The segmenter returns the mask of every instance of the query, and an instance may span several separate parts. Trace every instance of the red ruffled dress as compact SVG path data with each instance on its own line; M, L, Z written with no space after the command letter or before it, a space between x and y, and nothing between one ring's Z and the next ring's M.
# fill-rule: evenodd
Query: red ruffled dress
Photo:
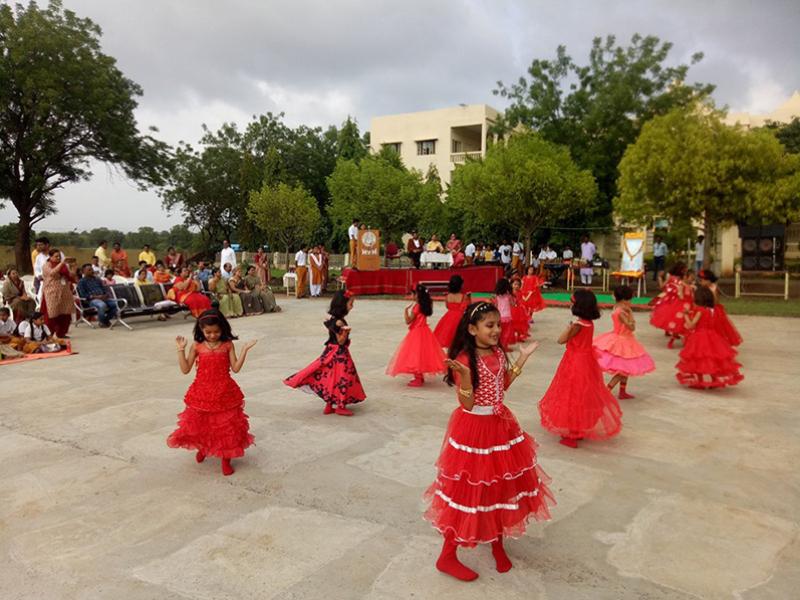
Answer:
M731 346L739 346L743 340L740 334L729 318L723 305L719 303L716 303L714 309L714 324L715 328L727 341Z
M679 277L671 275L666 282L663 292L657 298L650 319L652 325L663 330L673 336L681 336L686 335L684 316L692 307L692 287L683 283ZM683 292L681 297L680 290Z
M594 339L593 343L600 368L605 372L627 376L636 376L645 374L654 370L655 366L652 358L634 336L633 332L620 319L621 308L616 308L612 313L613 331L601 335Z
M538 404L543 428L562 437L576 439L604 440L617 435L621 429L622 412L617 401L605 384L592 344L594 326L591 321L579 319L580 331L567 342L565 352L549 387Z
M737 353L718 331L715 321L715 309L698 306L694 308L702 314L694 329L689 332L684 348L680 351L676 377L681 384L697 388L715 388L735 385L743 379L743 375L739 372L740 365L736 360Z
M346 405L362 402L366 397L353 360L349 352L350 338L343 344L338 343L337 336L341 331L341 327L336 324L336 319L330 319L324 323L329 332L329 336L321 356L315 360L305 368L284 380L287 386L315 394L327 403L343 409ZM347 325L346 320L342 319L343 326Z
M386 371L388 375L394 376L405 373L414 375L441 374L446 371L445 361L446 357L439 342L430 329L427 322L427 318L421 311L419 305L415 304L413 310L414 320L408 325L408 332L388 364Z
M514 300L511 306L512 324L512 328L514 332L514 338L515 342L522 342L528 339L530 335L530 318L529 313L521 301L521 293L514 293Z
M495 541L500 536L518 537L524 534L528 522L531 518L542 521L550 518L549 507L556 503L547 485L549 478L537 463L536 451L537 445L531 436L522 430L513 413L503 404L504 392L507 386L506 359L498 347L491 356L478 357L479 386L474 391L474 406L470 412L459 406L452 413L437 463L437 478L424 494L430 505L423 517L445 536L452 535L458 544L468 546ZM457 359L464 364L469 364L464 353Z
M433 332L442 348L448 348L453 340L460 321L469 303L469 295L462 293L462 301L458 303L448 302L446 304L447 311L441 318L437 324Z
M522 303L531 313L544 310L546 306L541 291L541 286L543 282L537 275L527 275L522 278L521 297Z
M178 415L178 427L167 439L168 447L198 450L205 455L231 459L243 456L245 449L254 443L254 436L249 433L248 417L244 412L244 398L241 390L230 374L229 352L233 342L224 342L212 350L204 343L195 343L197 369L195 378L184 398L186 409Z

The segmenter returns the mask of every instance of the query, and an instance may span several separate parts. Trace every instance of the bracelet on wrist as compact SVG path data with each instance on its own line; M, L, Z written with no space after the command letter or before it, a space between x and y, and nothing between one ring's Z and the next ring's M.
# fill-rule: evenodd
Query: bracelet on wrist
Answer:
M470 389L465 389L459 388L458 391L459 395L465 398L468 398L472 396L472 390Z

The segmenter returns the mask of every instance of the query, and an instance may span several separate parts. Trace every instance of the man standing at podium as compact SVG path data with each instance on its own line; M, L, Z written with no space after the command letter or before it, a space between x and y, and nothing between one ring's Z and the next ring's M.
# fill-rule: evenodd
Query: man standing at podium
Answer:
M359 226L360 222L359 219L354 219L351 225L348 229L349 245L350 265L353 269L357 268L357 245Z

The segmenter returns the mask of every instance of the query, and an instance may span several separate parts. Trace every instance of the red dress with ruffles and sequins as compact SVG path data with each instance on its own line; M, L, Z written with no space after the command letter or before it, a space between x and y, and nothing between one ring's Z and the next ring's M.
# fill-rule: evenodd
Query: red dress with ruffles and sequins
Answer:
M391 359L386 369L388 375L395 376L402 374L420 375L445 373L446 369L445 363L446 357L437 339L431 330L427 322L427 317L421 311L419 305L415 304L413 310L414 319L408 326L408 332Z
M737 352L719 332L714 309L698 306L694 310L702 313L694 329L689 332L685 345L679 354L680 359L676 366L678 372L676 376L680 384L696 388L712 388L736 385L744 378L738 369L742 366L736 361Z
M478 358L479 385L474 391L474 405L471 412L460 406L453 411L436 465L437 477L424 496L431 503L424 516L438 531L461 545L470 546L480 543L489 543L503 536L518 537L524 534L529 519L546 520L550 519L549 506L556 503L547 485L549 478L538 464L536 454L537 445L531 436L522 430L514 415L503 403L507 380L505 355L496 347L493 355ZM457 359L464 364L469 364L465 353Z
M233 342L224 342L212 350L204 343L195 343L197 369L195 378L184 398L186 409L178 415L178 427L167 439L168 447L198 450L207 456L225 458L236 458L244 455L244 450L254 442L254 437L250 434L248 417L244 412L244 396L238 385L231 377L229 354Z
M466 309L470 302L470 298L468 294L462 294L462 298L461 302L446 302L447 311L440 319L433 332L440 344L444 348L448 348L452 342L461 319Z
M687 334L684 323L684 317L691 308L693 303L691 286L684 283L678 276L670 275L665 285L662 295L658 296L653 308L650 319L651 325L663 330L667 333L674 336L682 336Z
M593 321L580 319L576 322L580 327L578 333L567 341L565 352L550 385L539 403L539 407L542 427L551 432L566 438L600 440L610 438L618 434L621 429L622 412L616 399L605 384L593 345Z

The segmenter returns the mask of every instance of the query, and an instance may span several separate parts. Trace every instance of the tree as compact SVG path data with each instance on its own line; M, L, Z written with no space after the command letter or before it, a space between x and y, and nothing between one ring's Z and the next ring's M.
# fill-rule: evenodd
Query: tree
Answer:
M800 154L800 117L795 116L789 123L782 123L770 121L765 124L765 128L773 132L777 139L781 142L788 152L796 154Z
M358 161L365 157L368 153L364 140L359 134L358 123L348 115L346 122L345 120L338 132L337 139L337 158L341 159Z
M635 223L649 223L656 215L679 221L689 219L703 223L706 237L711 245L717 224L759 224L785 221L800 217L800 155L790 154L769 131L727 126L722 122L720 113L707 105L676 109L664 116L655 118L644 126L638 140L628 148L620 164L619 196L615 200L615 208L620 217Z
M352 160L339 160L334 171L328 179L328 186L332 199L329 211L332 221L339 231L344 231L355 217L369 225L380 229L385 239L395 238L415 227L414 208L423 193L423 183L421 173L404 169L395 152L390 152L396 156L387 158L382 154L367 156L358 163Z
M684 106L712 92L713 86L705 84L683 85L690 65L665 66L672 45L654 36L642 37L636 33L627 49L617 45L615 36L594 39L587 65L579 65L568 55L565 46L559 46L554 60L534 59L528 69L527 76L508 86L499 81L493 93L510 100L511 104L498 124L497 131L504 135L520 124L538 132L547 140L568 147L578 166L591 170L599 186L599 200L594 211L594 224L603 225L610 223L611 200L616 194L617 166L627 146L635 141L643 124L656 115L664 114L676 106ZM692 55L691 65L702 59L702 53Z
M13 8L7 4L0 6L0 200L10 200L18 212L18 233L14 249L17 265L22 271L30 271L30 233L33 225L56 211L54 192L66 184L91 178L89 162L92 158L115 166L142 187L162 182L164 168L168 163L168 146L139 131L134 114L141 88L118 69L113 58L103 53L100 46L100 28L90 20L63 9L60 1L52 0L44 10L34 2Z
M266 185L259 191L251 191L247 211L248 216L264 234L271 246L286 248L286 269L289 265L289 252L299 245L307 244L318 226L321 216L315 199L302 187L280 183L273 186Z
M591 173L576 166L567 149L547 141L536 133L522 133L513 136L504 143L496 144L488 149L484 159L467 162L454 171L449 193L450 200L463 210L467 222L482 223L486 226L511 231L525 241L527 249L531 247L531 240L536 229L557 225L565 219L583 213L589 209L597 196L597 186Z

